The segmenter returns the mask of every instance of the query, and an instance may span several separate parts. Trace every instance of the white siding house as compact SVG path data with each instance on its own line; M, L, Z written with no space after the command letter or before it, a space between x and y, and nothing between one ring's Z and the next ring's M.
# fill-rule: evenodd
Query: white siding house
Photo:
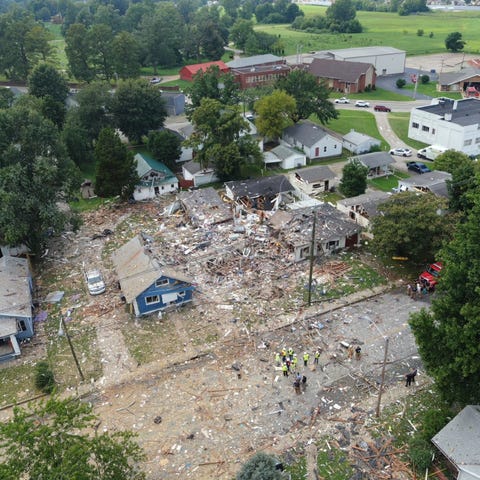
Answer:
M320 165L292 171L290 175L290 181L293 186L308 195L314 195L329 191L331 187L333 187L335 176L334 172L326 165Z
M289 147L285 145L279 145L268 152L264 152L264 161L266 165L270 165L274 164L278 166L283 169L287 169L298 168L306 165L306 156L304 153Z
M349 133L343 136L343 147L352 153L356 154L360 154L369 152L374 147L380 147L381 141L362 133L356 131L352 129Z
M206 168L202 168L198 162L192 160L192 161L185 163L182 167L182 172L183 176L186 181L192 181L194 187L197 187L218 181L219 179L215 172L213 168L210 167Z
M471 156L476 156L480 154L480 100L472 98L460 100L453 100L446 98L432 99L432 104L411 110L408 134L409 138L429 144L434 144L459 151Z
M296 147L302 150L308 158L312 159L317 158L326 158L342 155L342 144L341 140L337 135L321 126L311 122L305 121L286 128L283 133L282 140L293 147Z

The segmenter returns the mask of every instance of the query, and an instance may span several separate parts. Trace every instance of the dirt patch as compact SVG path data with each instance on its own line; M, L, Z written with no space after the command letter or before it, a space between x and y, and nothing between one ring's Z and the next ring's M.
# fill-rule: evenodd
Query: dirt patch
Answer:
M435 54L406 57L406 67L430 72L434 69L437 74L441 73L458 71L464 68L468 67L468 61L474 59L479 58L479 54L454 53L447 52Z

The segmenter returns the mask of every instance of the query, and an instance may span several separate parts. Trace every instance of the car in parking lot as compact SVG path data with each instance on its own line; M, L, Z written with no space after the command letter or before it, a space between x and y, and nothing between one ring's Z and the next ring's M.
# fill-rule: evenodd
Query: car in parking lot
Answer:
M385 112L391 112L391 109L389 107L382 105L375 105L374 107L374 111Z
M349 104L350 102L350 100L349 99L345 97L341 97L334 100L334 103L339 104Z
M162 78L160 77L154 77L150 80L150 84L157 84L161 82L162 80Z
M360 100L358 100L355 102L355 106L358 107L368 107L370 106L369 102Z
M85 278L87 285L88 290L91 295L98 295L104 293L106 290L105 282L101 273L98 269L93 269L89 270L85 270Z
M412 161L411 162L407 162L407 169L411 171L413 171L420 174L431 172L431 171L424 163Z
M388 152L392 155L407 157L408 157L412 156L412 152L410 149L406 148L394 148L396 149L392 149Z

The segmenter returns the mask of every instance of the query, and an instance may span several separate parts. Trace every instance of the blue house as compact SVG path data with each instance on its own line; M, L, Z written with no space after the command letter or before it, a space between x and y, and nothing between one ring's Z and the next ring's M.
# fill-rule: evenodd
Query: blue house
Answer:
M6 255L0 258L0 360L10 359L20 355L21 353L19 342L30 338L34 335L32 307L32 299L33 283L27 259Z
M126 302L131 305L131 311L137 316L147 315L155 312L164 310L169 307L182 305L192 301L194 286L191 279L176 269L163 264L153 251L153 245L144 242L140 236L136 236L112 254L112 260L116 270L122 294Z

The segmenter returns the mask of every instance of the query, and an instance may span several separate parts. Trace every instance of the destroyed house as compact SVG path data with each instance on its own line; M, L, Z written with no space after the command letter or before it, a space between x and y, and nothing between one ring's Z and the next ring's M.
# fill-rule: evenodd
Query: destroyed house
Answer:
M294 262L306 260L310 258L312 242L314 249L314 254L317 258L327 256L338 251L358 245L359 239L360 226L356 224L330 204L324 203L318 206L289 211L277 211L269 218L269 225L272 230L272 235L291 252ZM312 241L314 217L315 217L315 237Z
M21 353L19 342L30 338L34 335L32 308L32 299L33 283L27 259L6 255L0 258L0 360L10 359L20 355Z
M249 210L254 209L268 211L274 210L281 201L282 195L292 193L295 189L284 175L277 175L276 176L264 177L240 181L233 181L225 183L226 193L227 197L239 205Z
M161 259L155 256L149 243L145 243L140 236L136 236L113 253L112 259L117 275L123 298L131 307L131 312L138 316L146 315L172 307L177 307L192 301L194 286L191 279L182 273L179 268L164 264Z
M215 189L209 187L204 189L187 192L181 192L179 195L179 200L190 222L196 227L213 225L227 222L233 219L232 212L230 208L220 197Z

